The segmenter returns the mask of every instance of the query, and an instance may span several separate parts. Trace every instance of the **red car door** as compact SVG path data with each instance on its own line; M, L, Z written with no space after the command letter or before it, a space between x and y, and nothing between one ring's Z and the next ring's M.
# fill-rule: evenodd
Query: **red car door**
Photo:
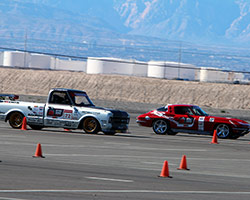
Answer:
M174 119L173 119L177 129L182 129L195 130L194 124L195 125L196 118L193 113L191 109L189 107L183 106L177 106L174 108L175 114Z
M189 115L183 115L177 114L176 116L175 114L174 121L177 127L175 128L182 129L188 129L192 130L194 129L194 125L195 119L193 116Z

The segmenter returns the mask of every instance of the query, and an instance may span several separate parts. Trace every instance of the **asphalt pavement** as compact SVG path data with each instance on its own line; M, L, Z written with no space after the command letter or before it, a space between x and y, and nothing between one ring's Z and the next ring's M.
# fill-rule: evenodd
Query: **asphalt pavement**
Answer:
M81 130L67 131L60 129L45 128L41 131L29 130L25 131L12 129L7 123L0 122L0 200L31 200L58 199L62 200L77 199L100 199L104 200L121 199L141 199L145 200L160 199L182 199L189 200L223 199L231 200L240 199L249 199L250 193L250 154L250 135L234 140L218 140L219 144L210 144L212 137L210 136L183 134L179 133L175 136L161 135L155 135L151 128L139 127L136 123L134 118L142 112L135 111L130 113L131 119L129 133L112 136L108 136L101 133L94 135L84 134ZM168 160L169 173L171 177L159 177L165 160ZM178 170L183 155L186 155L188 170ZM39 142L42 148L42 153L45 158L34 158L35 151Z

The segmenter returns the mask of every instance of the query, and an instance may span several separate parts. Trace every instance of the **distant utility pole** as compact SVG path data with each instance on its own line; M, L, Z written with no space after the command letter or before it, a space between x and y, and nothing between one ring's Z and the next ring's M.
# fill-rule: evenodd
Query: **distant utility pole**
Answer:
M182 42L180 42L179 53L179 61L178 74L178 78L180 78L180 73L181 61L182 57L181 59L182 53Z
M26 68L26 58L27 60L26 56L27 44L27 30L26 28L25 35L24 48L24 68ZM25 94L27 94L27 84L25 84Z
M25 34L24 47L24 67L26 67L26 61L27 57L26 59L27 44L27 30L26 28Z

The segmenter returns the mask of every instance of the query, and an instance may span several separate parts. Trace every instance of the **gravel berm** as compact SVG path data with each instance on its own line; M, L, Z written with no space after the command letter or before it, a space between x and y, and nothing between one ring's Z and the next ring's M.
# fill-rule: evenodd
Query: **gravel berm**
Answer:
M235 117L250 121L250 85L215 83L209 83L190 81L182 81L140 77L116 75L92 74L88 74L81 72L62 71L42 70L7 68L0 67L0 93L8 93L20 95L22 100L46 102L46 97L50 89L57 87L85 90L97 106L101 106L125 110L131 113L143 113L167 104L193 104L198 105L210 114L220 116Z

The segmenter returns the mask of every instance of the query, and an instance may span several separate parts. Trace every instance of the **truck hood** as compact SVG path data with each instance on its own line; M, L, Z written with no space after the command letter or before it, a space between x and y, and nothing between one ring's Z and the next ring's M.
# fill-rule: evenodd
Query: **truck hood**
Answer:
M110 112L114 115L112 116L120 117L124 117L128 118L129 116L129 114L128 113L124 111L111 109L107 108L99 107L92 106L90 107L77 107L77 109L79 109L81 111L87 111L91 113L106 113Z

